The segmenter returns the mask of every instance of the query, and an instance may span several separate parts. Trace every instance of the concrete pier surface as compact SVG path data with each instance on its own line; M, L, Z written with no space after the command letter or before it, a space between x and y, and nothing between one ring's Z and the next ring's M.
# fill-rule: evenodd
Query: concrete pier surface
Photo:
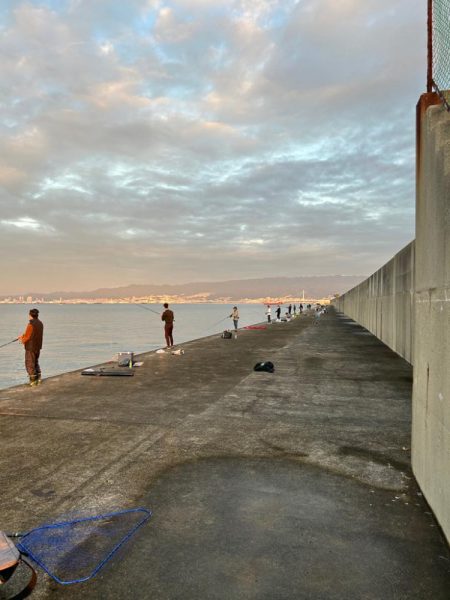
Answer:
M0 391L0 459L1 503L0 530L24 531L76 510L100 513L112 508L150 506L154 516L91 582L61 587L41 571L34 598L195 600L236 599L280 600L423 599L450 599L450 551L412 475L410 465L411 398L412 368L362 327L332 310L316 323L312 315L299 317L291 322L269 325L266 330L239 331L237 339L225 340L215 336L183 344L184 356L151 353L140 356L144 363L131 378L84 377L78 372L48 379L38 388L18 387ZM275 364L275 373L253 372L255 362L269 360Z

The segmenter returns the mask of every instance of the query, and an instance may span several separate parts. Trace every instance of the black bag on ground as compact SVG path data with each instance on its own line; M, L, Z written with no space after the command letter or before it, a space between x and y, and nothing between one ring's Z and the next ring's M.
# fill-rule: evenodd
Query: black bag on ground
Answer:
M227 330L225 330L221 335L222 338L225 339L230 339L232 338L232 334L231 331Z
M264 362L258 362L254 367L254 371L263 371L271 373L275 372L274 371L274 365L271 361L268 361Z

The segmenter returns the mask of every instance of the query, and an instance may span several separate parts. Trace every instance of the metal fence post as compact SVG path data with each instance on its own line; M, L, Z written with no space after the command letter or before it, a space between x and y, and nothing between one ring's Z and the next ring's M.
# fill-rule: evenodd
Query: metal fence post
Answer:
M433 0L428 0L427 23L427 86L427 92L429 93L433 91Z

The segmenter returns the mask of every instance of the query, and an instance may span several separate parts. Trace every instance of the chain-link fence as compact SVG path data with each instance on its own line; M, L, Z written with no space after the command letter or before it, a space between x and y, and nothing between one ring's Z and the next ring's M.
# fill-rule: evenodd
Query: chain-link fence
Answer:
M448 109L450 109L448 104L449 96L446 92L450 89L450 0L432 0L431 5L431 15L429 15L431 28L430 32L432 37L430 41L429 52L431 52L431 71L432 85L441 96Z

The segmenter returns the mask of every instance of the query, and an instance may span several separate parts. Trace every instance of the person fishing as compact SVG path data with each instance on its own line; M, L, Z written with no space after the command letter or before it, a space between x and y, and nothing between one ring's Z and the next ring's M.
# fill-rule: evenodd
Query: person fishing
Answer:
M41 384L41 371L39 361L40 352L42 348L43 338L43 333L44 325L39 319L39 310L34 308L29 311L30 320L24 333L17 338L24 344L25 352L25 365L29 378L29 386L35 386Z
M164 330L166 345L167 348L171 348L174 344L173 339L173 331L174 315L173 311L169 309L169 303L164 303L163 307L165 309L161 316L161 320L165 322Z
M279 321L281 318L281 308L279 305L276 310L277 320Z
M229 316L233 321L233 322L235 330L236 332L238 328L239 313L238 308L235 306L234 305L232 312Z
M269 305L267 305L266 314L268 322L269 323L271 323L271 306Z

